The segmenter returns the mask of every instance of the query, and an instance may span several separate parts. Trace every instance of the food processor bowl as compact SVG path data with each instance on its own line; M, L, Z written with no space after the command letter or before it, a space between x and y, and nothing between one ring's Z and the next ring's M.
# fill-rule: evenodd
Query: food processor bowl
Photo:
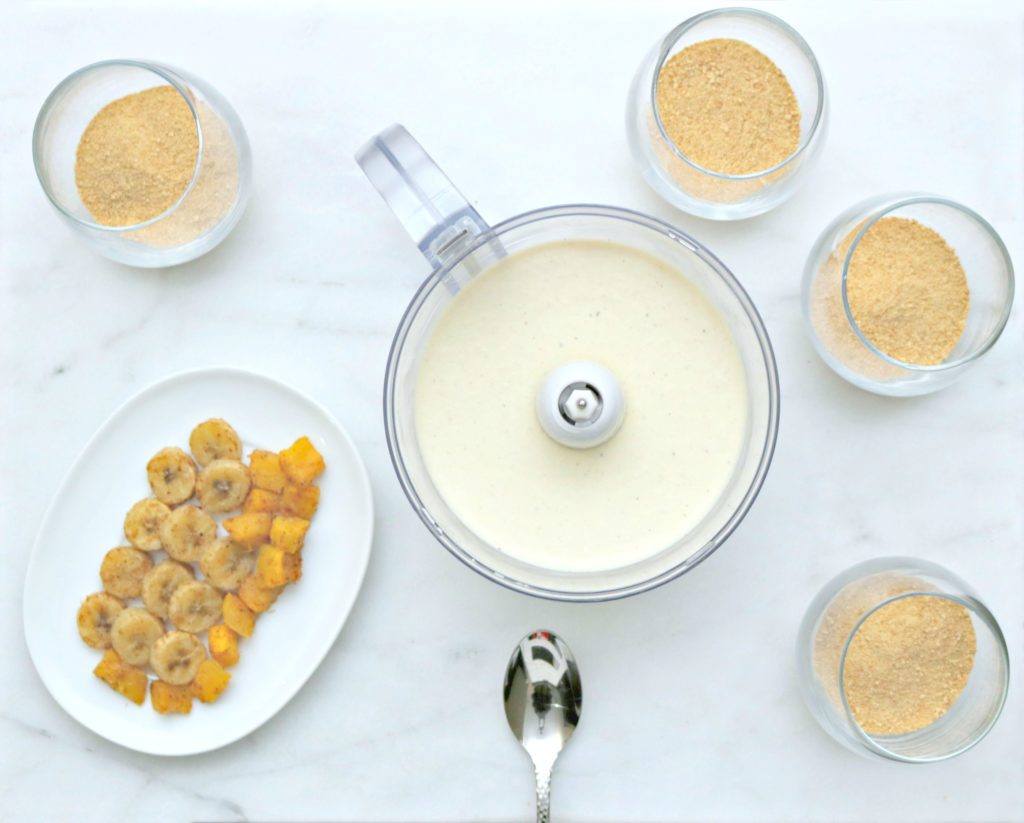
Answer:
M769 468L776 440L779 416L779 387L775 360L765 326L749 297L727 268L708 250L681 231L655 218L626 209L590 204L556 206L528 212L489 227L405 129L396 125L375 136L356 155L358 162L434 268L410 302L396 332L387 365L383 398L386 436L396 475L414 510L436 539L464 564L485 577L508 588L536 596L563 601L598 601L624 597L652 589L689 571L713 553L732 534L755 500ZM708 514L684 536L654 555L618 568L581 572L566 572L526 563L488 543L464 523L436 487L425 464L417 438L415 415L417 378L423 352L435 326L453 300L472 278L504 257L539 245L563 240L595 240L618 243L642 251L682 272L718 310L735 340L745 374L748 405L745 437L733 475Z

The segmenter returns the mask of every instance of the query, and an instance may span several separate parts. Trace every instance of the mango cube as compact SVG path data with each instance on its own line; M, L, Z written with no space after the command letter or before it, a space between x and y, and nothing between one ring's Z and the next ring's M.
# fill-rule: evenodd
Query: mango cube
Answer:
M201 663L197 674L191 685L191 690L194 696L204 703L211 703L217 700L227 687L231 676L216 660L208 658Z
M251 548L266 542L269 538L273 518L271 514L263 512L249 512L224 520L223 525L234 543Z
M258 488L253 488L247 497L242 507L242 513L268 513L273 515L280 510L282 503L281 494Z
M261 547L257 561L256 573L262 585L267 588L280 587L299 580L301 576L301 565L302 559L300 554L294 554L268 544Z
M172 685L160 680L153 680L150 685L150 694L152 707L160 714L176 713L188 715L192 707L192 697L188 685Z
M308 520L312 519L317 509L320 497L320 487L313 485L299 485L289 484L285 489L282 495L282 501L281 512Z
M310 525L310 521L303 518L288 516L278 516L273 519L270 535L270 541L271 545L292 554L298 553L302 549L305 537Z
M262 583L259 576L255 574L244 579L240 585L238 593L238 597L248 609L257 614L267 611L275 602L283 587L266 588Z
M210 653L213 658L225 668L235 665L239 659L238 636L231 628L224 624L217 624L210 628L208 634Z
M148 682L147 674L142 670L124 662L114 650L108 648L94 670L94 674L113 689L138 705L142 705L145 699Z
M225 595L222 607L224 623L238 635L245 637L251 637L254 630L255 614L241 599L237 594L229 593Z
M282 469L279 455L273 452L261 450L255 450L252 454L250 460L250 471L253 487L277 493L282 492L286 484L286 477Z
M302 485L308 485L325 470L325 463L323 458L308 438L304 436L296 440L294 444L280 453L280 461L281 467L285 474L292 482Z

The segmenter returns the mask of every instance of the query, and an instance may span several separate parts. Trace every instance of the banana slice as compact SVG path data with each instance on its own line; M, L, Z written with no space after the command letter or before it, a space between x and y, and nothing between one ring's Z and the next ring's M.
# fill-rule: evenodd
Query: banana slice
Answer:
M173 510L163 522L160 533L162 545L169 555L176 560L187 562L198 561L205 549L217 538L217 524L209 514L192 505L185 505Z
M164 626L161 620L142 608L126 608L118 614L111 628L110 637L113 648L124 661L132 665L139 666L145 665L149 661L151 648L155 641L164 634Z
M185 584L176 589L169 600L169 618L176 628L189 632L202 632L214 625L222 616L222 595L211 585L204 581L194 581Z
M195 635L182 631L171 631L156 640L151 649L149 662L154 671L160 679L172 685L184 685L190 683L195 677L201 664L207 657L206 650L202 643Z
M141 595L146 608L155 616L165 619L169 616L169 602L172 595L180 586L194 581L194 574L190 566L183 565L173 560L166 560L153 567L143 578Z
M88 596L79 608L77 615L77 624L79 633L82 639L88 646L99 649L106 648L111 645L111 628L117 617L124 608L122 601L107 592L98 592Z
M213 461L202 470L197 483L196 492L202 507L208 511L221 513L238 509L244 501L250 488L250 477L248 467L236 460L219 459Z
M202 422L192 430L189 440L189 445L196 462L201 466L205 466L217 459L241 460L242 448L240 439L232 426L223 419L213 418Z
M153 567L153 562L147 554L133 547L117 547L107 552L101 564L100 575L106 591L118 597L125 598L141 596L143 576Z
M246 549L226 539L217 539L204 552L199 563L201 571L211 584L223 591L235 591L242 581L254 571L255 565L254 555Z
M177 505L190 499L194 493L196 481L196 468L191 458L180 448L170 447L160 450L147 464L148 479L155 496L162 502L168 505Z
M170 509L166 504L156 499L150 498L134 504L126 515L124 523L124 532L130 543L143 551L151 552L161 549L160 528L163 522L170 513Z

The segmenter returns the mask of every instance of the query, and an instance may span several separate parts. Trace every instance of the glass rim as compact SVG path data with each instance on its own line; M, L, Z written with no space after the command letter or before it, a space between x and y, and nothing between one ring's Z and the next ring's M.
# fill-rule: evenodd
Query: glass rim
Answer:
M811 144L822 122L826 103L826 93L823 76L817 59L806 40L788 23L775 15L759 9L740 7L725 7L704 12L689 18L674 28L661 40L659 55L653 70L650 95L653 114L659 132L666 144L677 157L702 174L718 179L730 181L757 180L779 171L797 159ZM765 170L743 174L730 174L711 170L697 163L685 155L668 135L658 109L657 88L661 71L672 47L687 32L695 26L709 19L730 15L755 18L777 28L794 42L807 59L814 72L817 92L817 104L814 117L806 135L793 153L775 165Z
M888 759L904 763L917 764L939 762L953 758L971 749L986 737L999 719L1008 696L1009 686L1009 676L1001 684L1000 695L996 709L986 723L973 733L967 742L948 752L930 757L914 757L897 753L878 742L878 738L867 733L856 720L848 703L844 681L846 659L852 641L864 623L878 611L897 601L914 597L937 597L957 603L979 618L993 636L1006 671L1009 674L1009 654L1004 635L995 617L983 603L970 595L962 596L945 592L920 589L898 594L884 599L861 616L848 635L842 650L838 667L838 684L840 697L846 717L860 742L872 752Z
M970 363L986 353L1000 337L1009 319L1015 292L1015 277L1011 258L1003 241L992 225L975 211L951 199L925 193L896 194L875 210L857 233L851 243L844 260L841 276L841 296L845 316L852 330L872 354L891 364L907 370L918 372L940 372ZM849 302L847 288L847 278L852 258L861 240L877 221L895 211L914 205L937 205L958 211L979 226L990 238L1002 257L1008 285L1008 294L1000 316L992 331L977 349L959 358L934 365L913 364L892 357L879 349L871 342L855 320Z
M67 76L50 92L40 109L34 125L32 137L33 163L38 180L49 201L57 210L80 226L92 230L117 233L135 231L152 225L172 215L181 205L192 191L200 175L203 156L203 133L197 109L184 84L172 69L159 64L137 59L110 59L92 63L78 69ZM83 76L94 71L118 66L142 69L161 77L178 92L188 106L192 116L197 136L197 156L191 179L179 198L164 211L146 221L124 226L109 226L85 219L69 210L54 194L48 182L48 175L43 172L40 154L41 131L47 115L64 91Z
M747 292L727 267L704 246L684 232L657 218L633 210L611 206L583 203L545 207L525 212L496 224L476 237L457 257L431 272L419 287L407 306L396 330L389 353L384 382L383 407L386 440L392 465L404 493L417 515L437 541L466 566L487 579L511 590L550 600L573 602L598 602L618 599L654 589L680 576L698 565L717 550L735 531L757 499L772 462L778 435L780 408L780 389L776 359L764 322ZM695 254L725 282L742 307L759 343L768 387L768 419L756 470L742 498L722 527L698 549L675 565L652 577L637 582L610 588L571 590L530 583L507 575L487 565L452 539L433 518L408 475L396 431L395 387L398 362L413 320L425 300L453 269L469 256L509 231L542 221L578 216L588 216L624 220L657 232ZM553 575L561 573L535 566L542 574ZM627 567L602 571L611 575Z

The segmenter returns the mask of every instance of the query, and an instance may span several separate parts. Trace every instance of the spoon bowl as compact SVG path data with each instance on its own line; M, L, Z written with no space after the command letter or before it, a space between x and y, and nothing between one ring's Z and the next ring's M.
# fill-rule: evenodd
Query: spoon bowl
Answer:
M550 811L550 782L555 761L578 725L582 703L582 692L579 671L574 657L565 642L550 631L536 630L522 639L512 654L506 673L503 692L505 714L512 732L526 750L534 764L537 784L537 823L548 823Z

